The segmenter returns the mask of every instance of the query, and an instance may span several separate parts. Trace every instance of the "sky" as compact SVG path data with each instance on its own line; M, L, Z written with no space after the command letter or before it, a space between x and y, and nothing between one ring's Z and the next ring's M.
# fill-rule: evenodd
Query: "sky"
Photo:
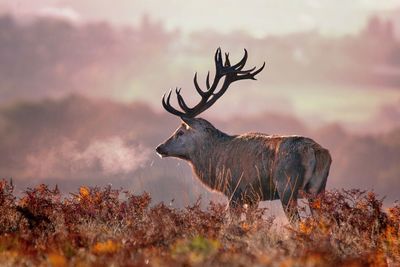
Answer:
M253 131L274 134L299 134L311 137L331 151L333 162L328 187L374 189L392 201L398 196L400 144L400 37L391 32L400 30L400 4L398 0L372 1L304 0L195 1L77 0L0 0L0 177L12 177L21 189L42 182L61 185L69 191L83 184L95 185L108 184L150 191L157 201L182 198L182 192L189 194L188 198L196 200L200 191L204 194L204 187L194 179L188 165L174 159L160 160L153 149L169 136L179 123L179 118L164 111L161 105L161 97L170 88L181 87L184 98L194 105L199 98L193 87L193 74L197 70L200 85L204 86L206 71L214 71L213 55L217 46L230 53L231 63L240 60L244 47L249 51L248 67L259 66L265 61L267 66L257 77L258 81L242 81L232 85L222 98L201 116L211 121L218 128L231 134ZM373 19L376 13L385 19Z
M39 14L49 16L59 16L68 18L73 21L106 21L116 25L137 25L142 15L147 14L155 19L163 21L168 29L180 29L187 33L210 29L220 32L242 31L250 33L256 36L262 36L270 34L286 34L300 31L315 30L329 36L334 36L355 33L363 27L368 17L373 13L400 8L399 0L387 0L383 1L365 0L348 1L344 0L333 1L329 0L306 0L302 1L282 0L250 0L246 1L230 0L220 0L217 5L213 0L194 1L176 0L163 1L155 0L121 0L117 1L101 0L13 0L0 0L0 11L14 14L18 16Z
M191 83L194 71L199 71L199 77L208 70L213 70L212 57L216 47L222 46L223 50L231 52L233 60L240 58L244 47L249 50L249 64L257 65L266 60L267 68L259 75L259 83L242 83L253 92L246 95L237 90L232 90L211 112L212 116L232 116L253 114L263 111L295 114L318 128L323 123L341 122L349 129L361 131L369 129L379 132L391 127L393 121L381 120L382 114L399 104L400 94L396 84L381 83L377 85L366 81L371 74L400 71L390 66L391 57L398 56L391 46L375 48L389 42L376 35L346 44L348 35L357 37L364 31L374 14L391 17L395 24L392 12L400 13L400 2L391 0L383 1L330 1L326 0L282 1L220 1L216 4L210 1L134 1L122 0L115 2L101 0L95 1L48 0L12 1L0 0L0 13L13 15L17 20L30 22L37 17L66 20L76 27L76 33L88 23L100 22L99 35L95 36L92 29L82 30L87 41L70 40L67 33L38 32L35 40L21 51L13 43L4 54L15 54L9 66L2 65L4 73L16 70L3 78L14 77L7 92L0 92L1 101L48 96L62 96L72 91L81 94L108 98L122 102L145 101L161 111L159 100L164 91L175 86L183 87L184 93L188 98L195 98ZM152 71L163 72L157 77L152 76L146 67L146 58L139 62L135 52L139 46L143 46L143 52L154 51L159 59L164 58ZM357 77L365 82L330 84L331 77L325 77L322 85L299 81L302 75L310 80L334 74L338 71L341 80ZM46 65L40 53L34 56L37 61L27 66L25 53L32 53L47 46L47 57L51 57L54 65ZM130 36L120 34L118 30L128 26L145 30L140 34L147 43L138 45L134 40L138 34ZM118 34L121 44L110 47L115 40L105 40L100 34L106 35ZM240 112L230 103L239 104L242 99L254 105L245 105ZM111 82L93 89L106 74ZM33 80L47 84L37 84L38 92L28 87ZM149 16L150 28L143 26L144 16ZM179 34L161 37L165 30L174 33L176 29ZM68 75L63 72L71 62L76 65L70 69ZM144 66L144 71L137 72L133 64ZM58 33L58 40L67 39L55 44L52 39ZM77 43L76 47L62 46L68 42ZM394 31L400 32L400 22L396 22ZM11 90L13 83L19 83L18 90ZM382 124L378 127L368 127L371 122ZM21 80L17 75L24 75L33 78ZM85 49L98 43L99 49ZM381 40L383 44L374 44L373 39ZM37 44L37 49L32 52L29 47ZM86 71L73 72L82 66ZM21 34L27 34L26 38L35 38L21 30ZM309 36L297 35L309 31ZM379 55L378 50L386 51L384 55ZM373 61L363 60L370 55ZM114 26L108 29L104 22ZM17 73L20 68L27 73ZM150 43L159 47L149 48ZM276 39L268 40L269 35ZM356 44L362 41L369 44ZM270 82L279 80L280 84ZM332 51L325 54L327 48ZM93 52L98 54L86 56ZM10 66L16 62L18 66Z

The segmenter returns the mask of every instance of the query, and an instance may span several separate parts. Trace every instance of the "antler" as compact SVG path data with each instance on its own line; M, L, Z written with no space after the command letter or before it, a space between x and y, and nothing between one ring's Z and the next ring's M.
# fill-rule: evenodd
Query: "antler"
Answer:
M172 90L163 96L162 103L163 107L169 112L178 116L192 118L200 114L214 104L226 91L231 83L240 80L249 79L256 80L255 76L262 71L265 66L265 61L259 69L254 68L247 70L243 70L247 60L248 54L246 49L244 49L245 54L241 60L235 65L231 66L229 59L229 53L225 53L225 63L223 62L221 49L218 48L214 57L216 70L214 79L211 85L210 84L209 77L210 73L207 74L206 83L207 90L203 91L198 84L197 79L197 73L195 73L193 81L196 90L201 97L200 103L191 108L186 104L181 94L181 89L176 88L175 91L179 106L182 111L178 110L171 106L170 101ZM224 81L220 89L216 93L215 91L222 77L225 77Z

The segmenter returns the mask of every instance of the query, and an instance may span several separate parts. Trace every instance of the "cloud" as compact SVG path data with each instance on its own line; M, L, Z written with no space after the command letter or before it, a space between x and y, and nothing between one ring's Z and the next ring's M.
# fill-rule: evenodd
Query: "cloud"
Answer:
M400 128L400 98L398 99L394 99L391 102L380 105L377 109L375 113L371 118L366 121L361 123L358 125L354 125L351 127L358 132L365 133L365 132L372 133L381 133L388 132L393 129Z
M169 136L177 126L179 119L165 113L156 113L143 103L132 103L128 105L115 102L96 100L76 96L57 100L47 100L0 108L0 177L13 178L21 189L43 182L59 185L73 190L80 185L101 185L109 183L139 192L143 190L151 192L157 201L174 199L189 204L185 199L195 200L198 193L205 193L204 189L197 180L192 181L192 171L187 163L173 159L157 159L154 148ZM217 128L233 135L252 131L274 134L303 134L315 140L330 150L333 162L328 182L328 188L337 187L375 189L379 194L388 196L387 200L391 201L398 195L399 187L397 182L399 174L398 161L400 153L400 128L385 136L373 135L351 135L338 125L332 125L318 131L309 128L303 124L301 119L288 115L275 115L268 112L257 116L237 117L223 120L209 119Z
M46 7L41 8L35 13L39 16L42 17L46 17L67 20L71 22L80 22L82 18L81 17L79 13L75 10L69 7L60 7L48 6Z
M315 9L319 9L323 7L323 3L320 2L322 1L312 0L306 0L305 2L308 7Z
M150 150L142 145L127 145L125 141L120 137L115 136L109 138L92 141L84 150L80 149L77 141L67 139L63 140L58 144L35 153L31 153L26 156L26 164L24 176L29 177L53 177L70 175L71 178L89 174L100 175L121 175L134 172L143 167L150 157Z
M76 153L73 158L77 161L84 161L90 166L98 162L99 162L103 171L108 174L115 174L132 172L141 167L148 161L150 154L150 150L140 145L136 147L126 145L120 137L112 137L105 140L98 140L92 143L81 153Z
M199 71L199 81L203 86L207 70L213 72L212 53L219 44L227 51L232 51L232 63L240 58L244 46L249 50L248 66L258 66L266 60L266 69L257 76L258 82L245 81L232 85L230 90L209 113L225 117L236 115L250 116L264 111L295 114L315 124L315 120L347 122L348 129L371 116L386 99L400 96L399 81L394 74L385 72L370 72L370 68L385 66L384 70L399 68L400 57L394 48L398 48L398 44L389 39L361 35L350 39L340 38L330 40L313 32L287 36L271 36L267 38L256 39L246 34L238 32L224 35L208 32L192 35L186 41L181 35L165 31L162 24L144 19L140 27L121 30L105 23L81 24L76 25L52 18L45 18L22 25L10 17L4 16L0 18L0 43L5 43L0 48L0 104L22 99L39 100L48 97L61 97L73 93L94 97L108 98L125 102L136 100L146 101L161 110L160 97L168 87L181 86L189 102L198 100L198 95L193 88L192 77L195 70ZM43 10L44 14L66 14L74 12L67 8L62 12L51 7ZM379 54L376 50L374 42L379 42ZM308 14L301 15L306 22Z
M310 15L305 13L301 13L298 17L298 21L301 26L306 30L315 29L317 24L314 17Z

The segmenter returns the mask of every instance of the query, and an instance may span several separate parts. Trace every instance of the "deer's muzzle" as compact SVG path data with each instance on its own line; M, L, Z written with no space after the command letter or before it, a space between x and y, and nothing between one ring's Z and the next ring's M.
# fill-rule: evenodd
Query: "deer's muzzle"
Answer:
M166 152L164 147L161 143L161 145L157 146L156 151L158 155L162 158L168 156L167 152Z

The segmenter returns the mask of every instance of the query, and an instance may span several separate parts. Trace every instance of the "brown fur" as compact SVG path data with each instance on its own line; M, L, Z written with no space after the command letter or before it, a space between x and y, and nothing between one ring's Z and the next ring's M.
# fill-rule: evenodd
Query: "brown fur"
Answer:
M298 216L296 203L299 190L315 195L324 191L331 162L331 158L329 152L311 139L300 136L282 136L253 133L231 136L221 132L204 119L196 118L194 119L185 119L185 124L178 129L171 138L157 148L157 151L165 156L174 156L187 160L191 165L195 174L207 187L224 193L228 198L232 206L244 204L256 205L259 201L281 199L285 211L290 219L297 220ZM179 136L179 131L186 131Z

